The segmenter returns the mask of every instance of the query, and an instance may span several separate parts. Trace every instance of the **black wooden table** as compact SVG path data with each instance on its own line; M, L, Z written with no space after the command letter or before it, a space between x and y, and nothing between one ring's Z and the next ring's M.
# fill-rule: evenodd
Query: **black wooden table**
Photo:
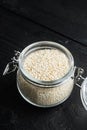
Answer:
M87 112L84 108L81 101L80 96L80 88L75 85L71 96L65 102L58 106L51 108L44 109L35 107L31 105L24 101L18 92L16 85L16 71L10 74L3 77L2 74L4 69L6 65L10 60L10 58L14 56L14 50L22 51L25 47L33 42L45 40L58 42L66 47L70 50L74 57L76 66L79 66L85 69L85 77L87 74L87 13L86 4L84 4L68 0L66 1L61 0L59 1L56 0L55 2L45 1L40 2L39 0L33 1L34 0L25 2L24 0L21 1L17 0L1 0L0 3L0 62L1 60L0 67L0 130L57 130L87 130Z

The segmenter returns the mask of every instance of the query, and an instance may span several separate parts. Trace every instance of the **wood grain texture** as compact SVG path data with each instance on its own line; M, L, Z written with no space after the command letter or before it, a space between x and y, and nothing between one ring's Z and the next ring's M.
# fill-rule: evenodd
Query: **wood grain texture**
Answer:
M0 89L0 130L52 130L78 130L76 129L83 130L87 130L87 112L82 105L80 98L79 92L80 90L79 88L75 86L73 91L69 99L62 104L53 108L45 109L38 108L31 105L24 101L19 94L16 85L16 72L13 73L4 77L2 77L2 73L7 62L9 62L11 57L13 57L15 49L21 51L25 47L33 42L37 41L46 40L58 42L66 47L70 50L73 55L75 59L75 65L83 67L86 71L85 70L85 75L87 75L87 47L72 41L56 33L51 31L47 28L41 26L41 25L31 22L30 20L9 11L8 11L1 7L0 10L0 62L1 60L0 67L0 84L1 82Z
M81 1L71 0L65 0L67 1L61 0L40 0L30 0L25 2L25 0L1 0L1 6L2 6L18 14L20 14L25 17L30 19L44 26L49 29L54 31L69 38L82 43L86 45L87 45L87 12L86 1L83 2L82 0Z

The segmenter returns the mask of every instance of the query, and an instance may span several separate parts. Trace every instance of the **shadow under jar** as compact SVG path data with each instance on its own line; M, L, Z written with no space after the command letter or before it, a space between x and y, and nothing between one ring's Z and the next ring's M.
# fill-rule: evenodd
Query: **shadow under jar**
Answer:
M48 41L39 41L41 42L36 42L26 47L20 54L18 59L18 63L17 80L17 86L20 93L23 98L28 102L36 106L43 107L50 107L55 106L62 103L63 102L69 97L73 89L74 83L74 71L75 73L74 60L72 54L63 46L57 43ZM43 52L40 52L46 54L45 55L49 54L52 50L57 50L63 54L65 58L67 58L68 67L66 73L65 73L61 76L58 74L61 77L59 78L54 78L49 80L45 79L44 81L43 76L42 74L42 76L38 78L38 77L39 76L35 77L30 73L26 69L26 67L24 67L24 63L25 63L29 55L33 54L34 56L34 53L36 58L36 52L41 51ZM55 68L56 66L54 60L52 62L54 66ZM59 57L63 63L64 63L64 59L63 59L60 57ZM55 57L56 62L59 59ZM61 67L62 65L64 67L64 64L63 64L59 66ZM44 66L46 66L47 62L46 62ZM52 73L50 73L50 76L52 76ZM51 66L51 70L52 72L52 68ZM36 72L38 70L37 68ZM62 74L64 70L63 69ZM40 60L40 62L39 65L41 62ZM33 72L33 67L32 70ZM60 73L61 69L59 72ZM46 51L47 49L47 53ZM39 54L40 57L40 53ZM62 68L64 69L66 68ZM48 65L49 67L49 64ZM44 72L45 74L45 71Z

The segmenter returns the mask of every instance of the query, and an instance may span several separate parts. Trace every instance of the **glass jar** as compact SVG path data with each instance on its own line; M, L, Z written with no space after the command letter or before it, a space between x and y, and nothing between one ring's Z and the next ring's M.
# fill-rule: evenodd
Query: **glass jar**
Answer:
M80 78L84 78L81 75L83 71L82 69L78 69L74 66L74 59L72 55L68 49L67 49L63 46L57 43L48 41L39 41L41 42L36 42L28 46L20 53L17 51L16 50L16 55L13 57L12 62L11 61L8 65L9 71L7 70L7 66L4 72L4 74L9 73L13 71L17 68L18 68L17 75L17 87L19 92L24 99L31 104L40 107L50 107L58 105L65 101L70 95L73 89L75 82L79 87L78 80L79 82ZM69 71L61 78L57 80L47 81L43 81L36 79L30 75L30 74L26 72L23 66L24 61L27 56L32 52L36 51L37 50L47 49L51 49L53 48L57 49L64 53L67 57L69 62L69 67L70 65ZM85 87L83 86L87 86L87 82L86 84L87 78L85 78L82 84L81 94L81 98L84 106L86 106L86 102L85 103L83 99L85 97L83 93L87 94L86 93L86 89L84 90ZM75 73L76 71L76 76L75 77ZM76 70L76 68L77 69L77 73ZM10 67L11 66L13 67ZM85 100L86 101L86 99Z

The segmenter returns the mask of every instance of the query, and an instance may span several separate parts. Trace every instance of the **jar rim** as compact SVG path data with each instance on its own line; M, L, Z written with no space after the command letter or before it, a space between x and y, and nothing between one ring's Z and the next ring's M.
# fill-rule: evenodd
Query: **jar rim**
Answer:
M63 83L73 74L74 70L74 59L71 53L67 48L60 44L55 42L49 41L37 41L39 42L35 42L31 44L24 48L20 54L19 58L18 62L19 60L19 69L21 73L24 77L26 79L30 82L36 84L37 84L42 87L46 86L53 87L56 85ZM23 61L24 57L28 52L28 54L32 51L37 50L35 49L47 48L45 47L49 48L53 48L52 47L56 49L58 48L59 49L62 51L66 54L69 60L70 65L70 69L69 70L62 78L50 81L44 81L36 79L33 77L28 73L27 73L23 67Z

